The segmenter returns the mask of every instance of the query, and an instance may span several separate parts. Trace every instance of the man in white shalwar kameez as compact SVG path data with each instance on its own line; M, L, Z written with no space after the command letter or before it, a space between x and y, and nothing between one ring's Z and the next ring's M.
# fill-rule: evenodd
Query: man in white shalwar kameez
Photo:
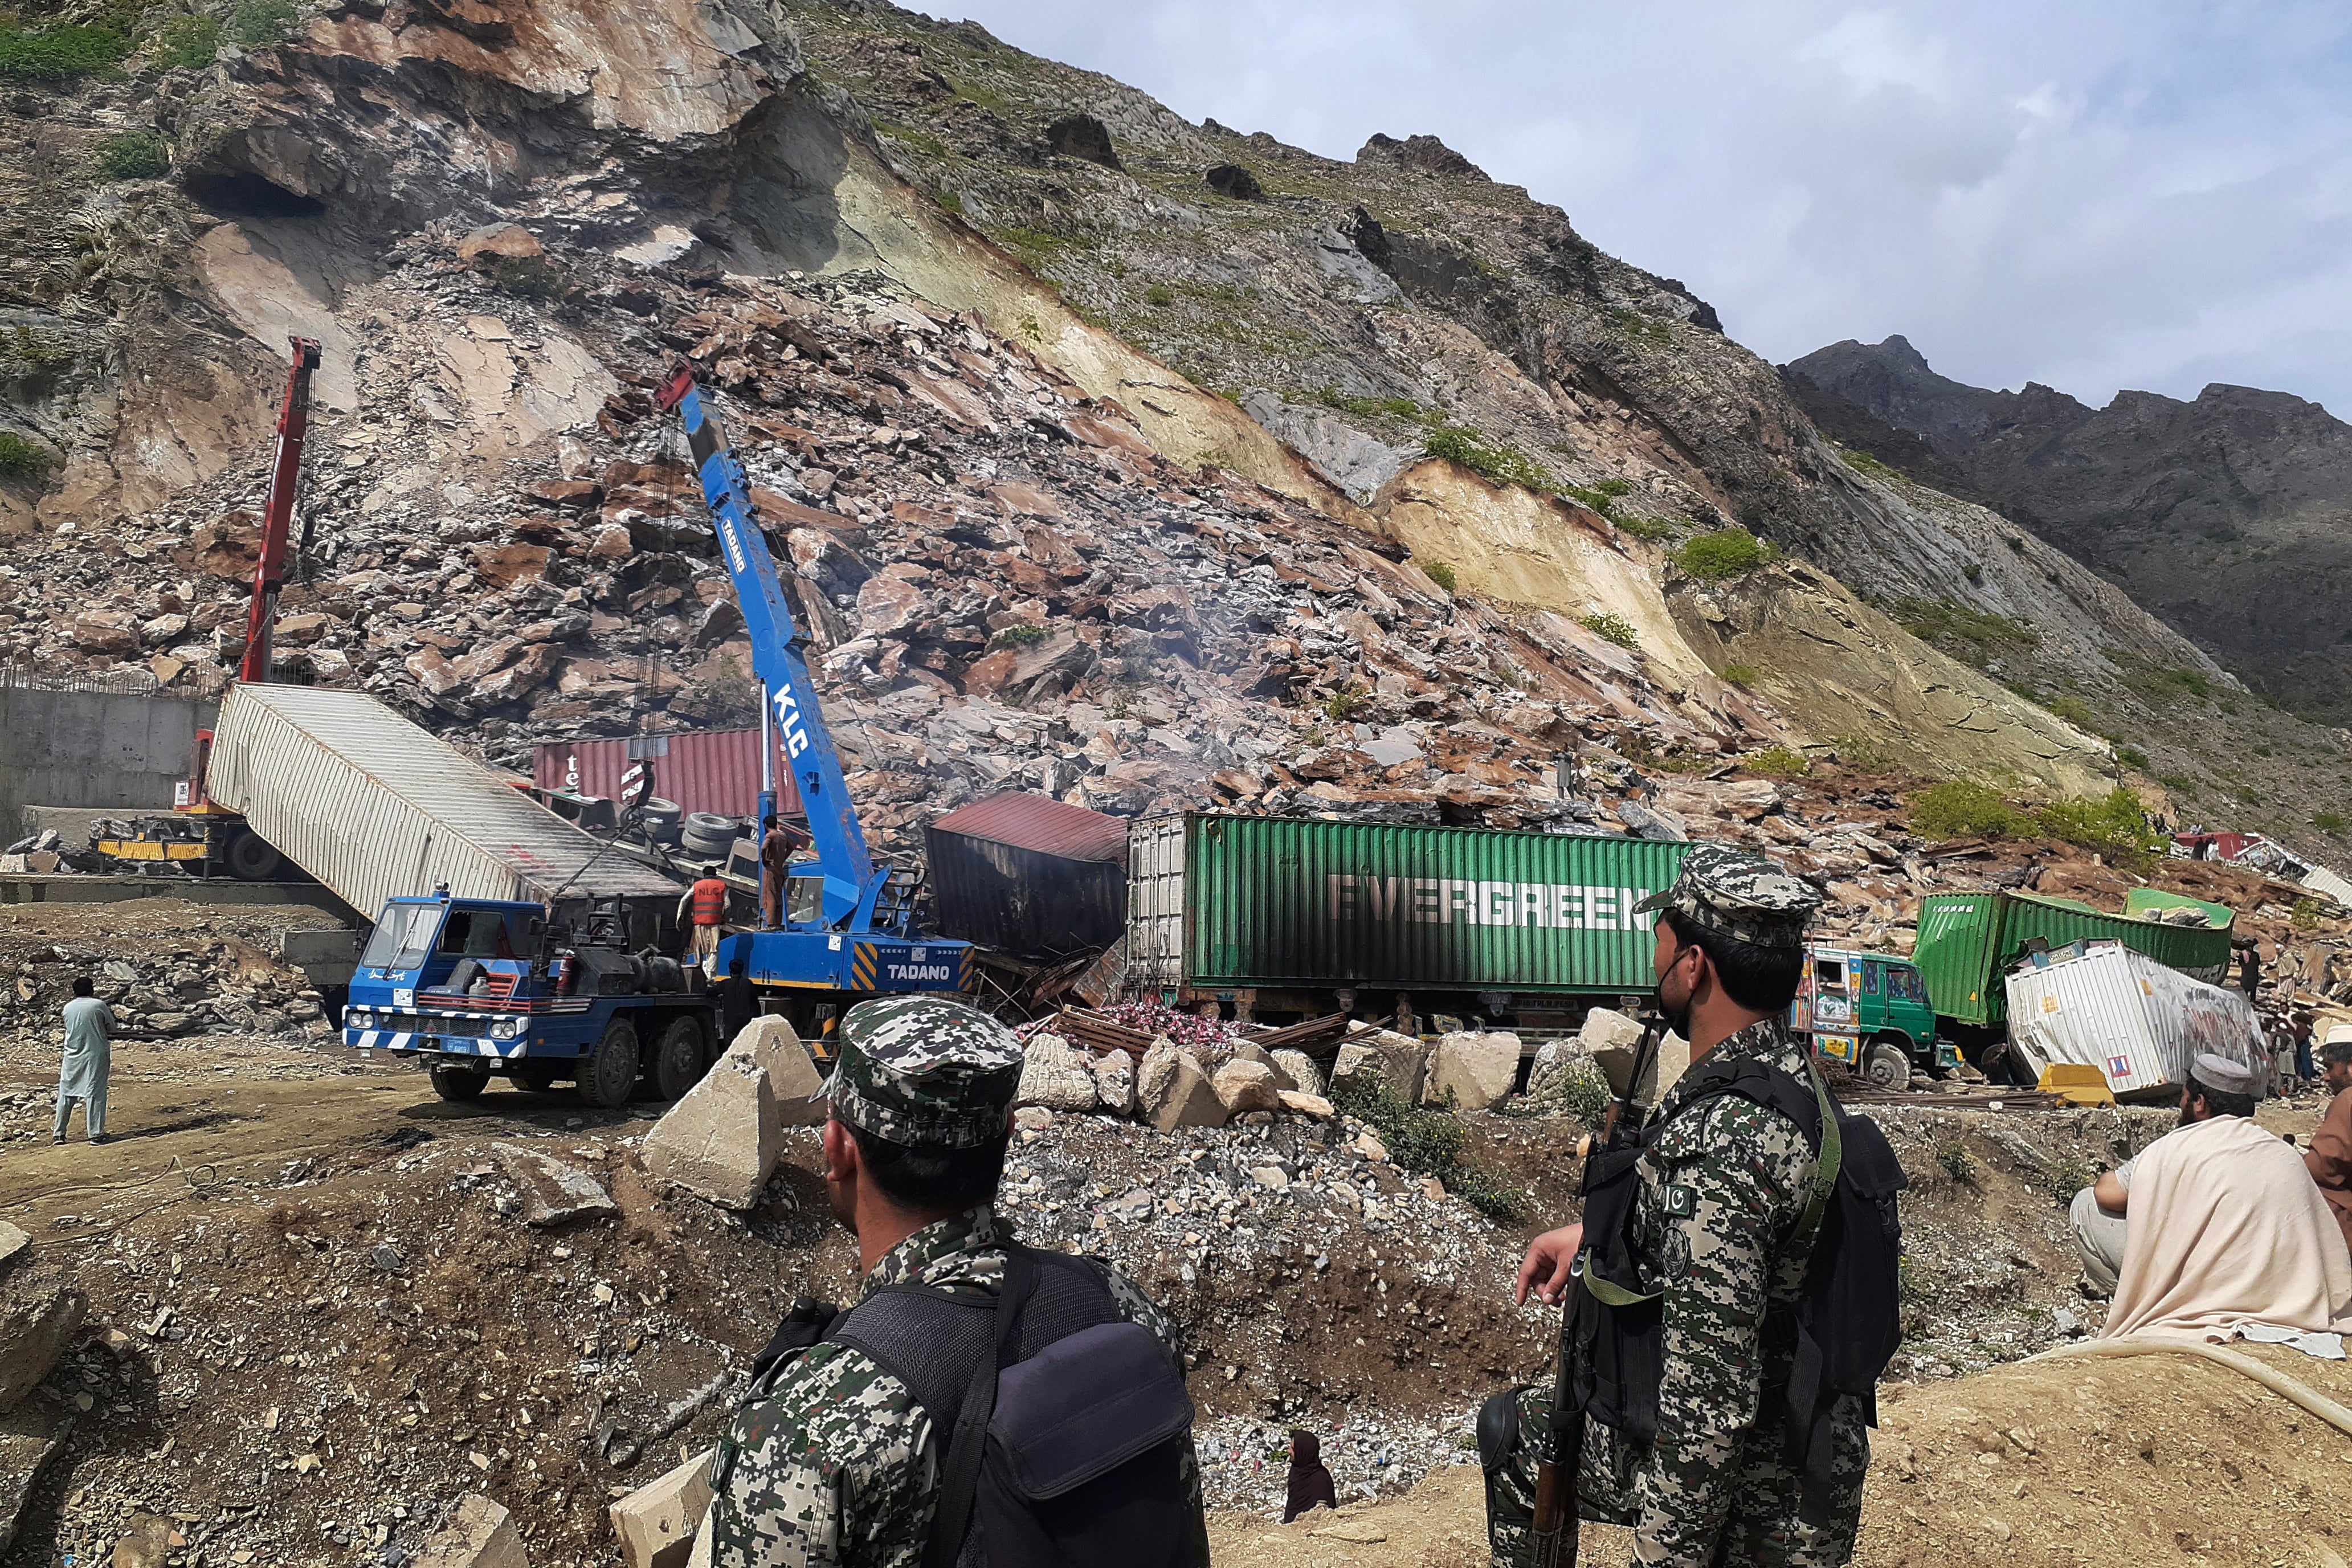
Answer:
M54 1128L54 1143L65 1143L73 1104L78 1100L83 1105L86 1132L91 1144L104 1144L108 1081L110 1069L110 1037L118 1025L109 1005L93 995L93 981L85 975L73 981L74 998L63 1008L65 1041Z

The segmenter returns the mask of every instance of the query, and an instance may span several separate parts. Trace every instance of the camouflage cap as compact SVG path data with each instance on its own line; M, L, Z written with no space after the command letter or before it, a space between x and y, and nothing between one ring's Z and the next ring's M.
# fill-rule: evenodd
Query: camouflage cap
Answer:
M836 1119L893 1143L916 1147L962 1149L980 1146L1003 1135L1025 1058L1022 1044L1006 1026L967 1004L940 995L887 997L859 1004L849 1010L840 1025L837 1065L827 1084L832 1110Z
M1674 909L1700 927L1739 941L1768 948L1801 948L1805 925L1824 900L1816 889L1760 855L1726 846L1700 845L1688 854L1674 884L1636 904L1634 913Z

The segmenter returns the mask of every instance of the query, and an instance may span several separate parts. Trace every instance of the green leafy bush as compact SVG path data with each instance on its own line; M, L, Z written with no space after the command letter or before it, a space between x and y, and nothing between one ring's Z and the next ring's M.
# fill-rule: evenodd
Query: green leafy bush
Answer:
M943 189L933 192L933 200L942 209L950 213L961 214L963 210L963 202L959 193Z
M1894 771L1900 760L1881 736L1857 731L1845 731L1829 737L1837 760L1842 763L1863 773L1883 773Z
M1966 1146L1957 1142L1949 1142L1937 1146L1934 1153L1937 1162L1954 1183L1966 1184L1972 1182L1975 1174L1975 1163Z
M1163 283L1156 283L1148 287L1145 292L1145 301L1153 308L1165 308L1173 304L1176 297L1173 289Z
M1034 624L1023 624L1005 628L997 635L1000 644L1019 647L1035 647L1047 639L1049 633L1045 626Z
M1732 527L1698 535L1685 542L1673 555L1674 562L1688 574L1711 582L1738 578L1759 567L1771 558L1770 548L1743 528Z
M2323 810L2313 814L2310 820L2313 826L2330 835L2340 835L2347 823L2344 813L2332 810Z
M2016 836L2026 829L2030 823L1996 791L1970 781L1953 780L1936 784L1910 795L1913 829L1925 837L1940 839L1967 838L2001 839Z
M1727 682L1743 689L1752 689L1764 679L1764 671L1758 666L1736 662L1725 665L1719 672L1719 678Z
M1507 1220L1516 1217L1527 1195L1463 1161L1468 1131L1452 1113L1410 1104L1382 1079L1356 1078L1333 1087L1335 1105L1374 1128L1397 1170L1438 1178L1448 1189L1491 1217Z
M130 41L118 30L101 26L65 26L28 30L15 21L0 21L0 79L67 80L113 70L130 52Z
M1444 417L1441 412L1424 407L1413 400L1401 397L1385 398L1362 396L1345 393L1335 385L1327 384L1314 393L1314 400L1328 407L1365 416L1386 416L1412 420L1425 425L1440 425Z
M1433 431L1424 440L1424 450L1431 456L1454 462L1497 484L1511 484L1549 493L1557 488L1549 473L1511 446L1486 442L1476 432L1459 426L1445 426Z
M2119 785L2102 797L2073 797L2053 801L2035 811L2034 819L2042 830L2052 837L2115 858L2137 859L2163 850L2167 839L2148 825L2142 802L2134 791Z
M1580 624L1607 640L1629 649L1637 649L1639 646L1638 633L1633 625L1621 616L1608 612L1595 612L1580 617Z
M95 160L98 172L104 180L114 181L159 177L170 172L169 145L157 132L143 129L121 132L107 138L100 145Z
M2145 752L2137 748L2126 745L2120 745L2116 748L2115 754L2123 764L2144 773L2147 772L2151 764L2149 759Z
M1423 573L1440 588L1450 594L1456 590L1457 579L1455 569L1449 563L1441 560L1422 563Z
M1748 754L1739 760L1739 765L1750 772L1769 776L1801 777L1810 773L1811 763L1802 754L1785 746L1777 745Z
M227 30L230 39L243 48L258 48L287 42L295 36L298 9L291 0L239 0L232 13Z
M40 474L48 465L51 457L44 447L12 432L0 431L0 478L22 478Z
M1569 1114L1588 1130L1597 1132L1601 1128L1613 1097L1607 1080L1597 1065L1587 1058L1571 1063L1560 1081L1559 1092L1563 1107Z
M1617 528L1628 534L1651 543L1664 543L1674 540L1691 526L1687 519L1654 519L1636 516L1607 514Z
M217 58L222 34L220 24L209 16L184 16L171 18L156 28L148 42L149 55L158 68L166 70L196 69L209 65Z

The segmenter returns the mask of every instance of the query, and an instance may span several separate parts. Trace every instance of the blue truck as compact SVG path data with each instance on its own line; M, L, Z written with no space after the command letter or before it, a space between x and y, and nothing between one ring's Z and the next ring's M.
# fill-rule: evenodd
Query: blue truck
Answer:
M569 1078L592 1104L625 1104L642 1074L665 1100L685 1093L722 1047L706 975L663 952L675 944L676 884L631 863L510 788L467 792L451 781L467 770L495 778L410 725L405 742L370 733L347 709L363 702L397 726L406 722L362 694L259 687L232 689L210 769L258 832L357 907L382 910L352 980L342 1030L347 1045L418 1058L444 1099L472 1100L497 1076L539 1090ZM739 460L683 365L661 387L660 405L679 414L765 693L764 718L793 773L812 847L786 877L778 916L726 936L717 957L720 975L740 957L768 1010L818 1038L845 1006L878 994L967 992L976 977L971 943L926 936L917 925L918 876L877 861L863 835ZM298 843L339 814L337 794L347 790L368 828ZM270 784L269 756L313 773L299 801L283 778ZM774 812L774 780L764 777L761 817ZM269 732L289 710L298 715L290 737ZM429 891L415 888L428 867L444 874ZM322 700L331 722L320 723L309 706ZM355 862L341 877L318 867ZM414 759L446 752L437 768Z

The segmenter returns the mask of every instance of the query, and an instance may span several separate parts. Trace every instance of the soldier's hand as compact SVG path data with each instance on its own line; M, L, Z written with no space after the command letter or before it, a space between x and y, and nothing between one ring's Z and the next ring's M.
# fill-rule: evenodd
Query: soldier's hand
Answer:
M1546 1305L1559 1302L1570 1277L1570 1268L1582 1245L1583 1226L1580 1222L1538 1235L1529 1245L1517 1277L1514 1302L1523 1305L1531 1290Z

